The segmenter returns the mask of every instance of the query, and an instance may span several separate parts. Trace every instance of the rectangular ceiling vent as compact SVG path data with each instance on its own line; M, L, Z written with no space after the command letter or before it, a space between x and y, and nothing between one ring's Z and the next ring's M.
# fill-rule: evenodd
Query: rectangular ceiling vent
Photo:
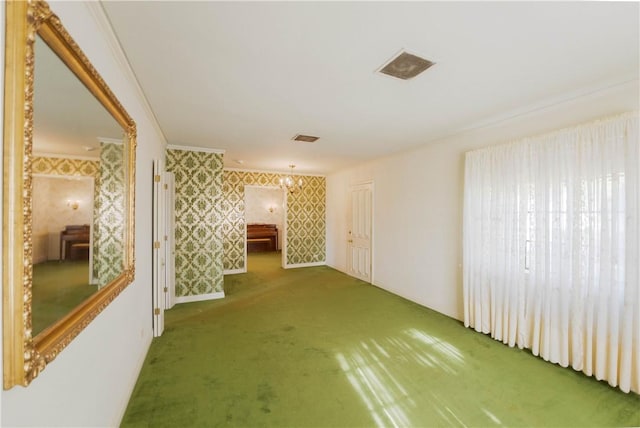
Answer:
M318 137L300 134L298 134L293 137L293 141L309 142L311 143L316 141L320 138Z
M397 78L404 80L410 80L436 63L409 53L403 50L392 59L381 67L378 72Z

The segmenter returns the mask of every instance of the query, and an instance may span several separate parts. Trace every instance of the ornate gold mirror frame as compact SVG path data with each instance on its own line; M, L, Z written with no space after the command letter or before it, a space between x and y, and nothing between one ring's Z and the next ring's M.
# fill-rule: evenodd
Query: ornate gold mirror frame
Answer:
M4 105L3 184L3 346L4 389L8 389L16 385L27 385L134 279L134 201L136 126L134 122L46 3L39 0L25 1L10 1L6 3L5 92ZM36 34L50 47L114 118L125 132L126 156L126 197L124 235L124 264L122 273L107 285L103 287L61 319L33 338L31 313L33 269L32 260L32 166L34 74L34 45Z

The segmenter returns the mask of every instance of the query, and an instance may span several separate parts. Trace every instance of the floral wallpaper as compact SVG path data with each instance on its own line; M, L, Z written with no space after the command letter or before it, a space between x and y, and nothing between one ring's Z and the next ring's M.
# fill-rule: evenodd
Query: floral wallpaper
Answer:
M286 256L287 264L298 264L325 262L326 236L325 220L326 214L326 181L324 177L312 176L303 177L303 189L287 196L287 252Z
M175 174L175 245L176 297L182 297L223 292L223 275L222 214L220 210L223 158L222 154L169 149L166 156L167 170Z
M287 227L287 247L285 258L287 264L291 265L324 262L325 258L326 239L325 235L326 181L324 177L316 176L296 176L295 179L301 178L303 182L303 189L293 194L288 194L285 200L287 211L286 223ZM278 186L281 174L233 170L224 170L221 211L223 220L222 225L224 256L224 269L228 271L241 270L245 267L244 253L245 243L245 218L244 185L273 186Z
M88 176L97 177L98 175L100 161L96 160L72 159L48 157L34 156L32 166L32 170L34 174L60 175L69 176Z
M100 160L90 160L35 156L33 162L32 170L34 174L69 176L83 176L94 177L93 214L93 280L99 286L103 286L109 283L123 271L125 212L126 187L124 146L122 144L101 142Z
M95 189L94 222L93 233L93 278L99 287L108 284L122 272L124 267L124 249L126 184L125 169L126 163L124 145L119 143L101 142L100 160Z

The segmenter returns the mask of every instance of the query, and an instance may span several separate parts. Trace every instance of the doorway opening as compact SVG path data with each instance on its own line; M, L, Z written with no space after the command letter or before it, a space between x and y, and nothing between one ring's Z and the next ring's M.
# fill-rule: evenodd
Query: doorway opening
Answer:
M33 252L32 329L34 337L47 327L53 324L99 289L93 284L92 273L94 207L94 178L57 175L47 175L33 174L32 244Z
M245 259L247 273L258 269L262 271L280 268L283 264L282 255L282 250L284 246L285 228L285 201L284 190L278 187L273 187L245 185L244 192L246 232Z

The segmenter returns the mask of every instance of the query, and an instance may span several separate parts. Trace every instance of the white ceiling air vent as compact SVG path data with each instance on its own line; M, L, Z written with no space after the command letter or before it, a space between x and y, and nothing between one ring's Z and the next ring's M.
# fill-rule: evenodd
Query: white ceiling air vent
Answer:
M435 64L435 63L407 52L403 50L392 59L381 67L378 72L404 80L408 80L416 76Z
M309 142L311 143L316 141L320 138L318 137L300 134L297 134L292 138L294 141Z

